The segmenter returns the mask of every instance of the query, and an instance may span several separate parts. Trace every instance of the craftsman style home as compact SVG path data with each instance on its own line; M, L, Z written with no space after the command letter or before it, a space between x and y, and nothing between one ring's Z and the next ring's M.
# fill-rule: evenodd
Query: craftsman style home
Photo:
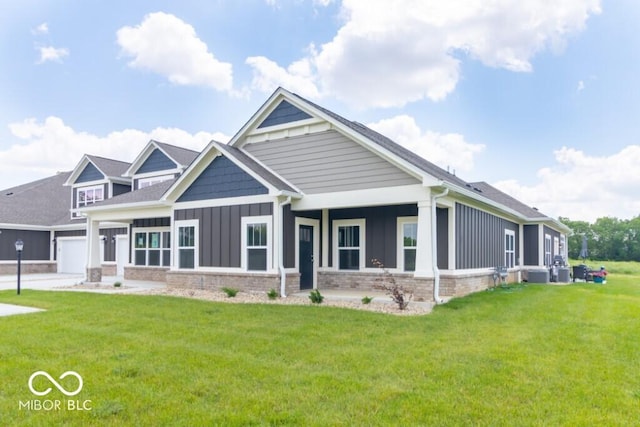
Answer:
M377 261L401 283L414 290L415 297L427 300L470 293L490 286L495 267L505 266L512 281L520 280L527 270L551 265L554 255L566 256L566 226L483 182L469 183L431 163L362 124L348 120L280 87L226 145L213 141L199 153L152 140L131 164L86 155L72 172L4 191L0 205L0 259L11 260L15 255L12 238L20 236L25 242L25 255L37 269L86 271L88 281L99 281L103 275L122 275L126 278L166 281L169 286L208 288L232 287L255 291L279 290L282 295L303 289L372 289L381 273ZM38 194L45 199L66 190L65 217L50 218L35 208L32 220L12 212Z

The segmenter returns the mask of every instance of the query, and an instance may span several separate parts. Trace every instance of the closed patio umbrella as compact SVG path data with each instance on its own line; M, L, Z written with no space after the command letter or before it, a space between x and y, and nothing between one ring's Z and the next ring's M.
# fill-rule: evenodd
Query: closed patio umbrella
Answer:
M582 244L579 257L583 259L583 263L585 261L588 256L588 252L587 239L586 235L583 235L582 242Z

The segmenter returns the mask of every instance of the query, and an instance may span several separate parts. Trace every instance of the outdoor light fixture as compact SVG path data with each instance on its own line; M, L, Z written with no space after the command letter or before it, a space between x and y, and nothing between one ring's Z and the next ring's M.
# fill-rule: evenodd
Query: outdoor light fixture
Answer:
M17 254L17 294L20 295L21 267L21 262L22 252L24 245L23 241L19 238L15 243L15 247Z

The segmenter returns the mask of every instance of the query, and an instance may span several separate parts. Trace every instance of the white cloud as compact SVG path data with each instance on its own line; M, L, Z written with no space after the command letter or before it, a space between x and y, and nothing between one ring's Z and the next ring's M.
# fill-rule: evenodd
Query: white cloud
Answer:
M366 125L390 138L415 153L435 164L445 169L449 166L452 170L461 171L469 171L473 169L475 156L483 151L485 147L483 144L473 144L465 141L464 136L459 134L443 134L431 131L421 131L414 118L406 115L402 115Z
M552 166L538 170L538 183L531 186L523 186L516 180L506 180L493 184L497 187L529 205L539 208L541 212L553 217L563 216L576 220L593 221L598 218L606 216L621 218L631 218L640 214L640 176L637 172L637 166L640 162L640 145L629 145L619 152L608 156L591 156L578 149L565 147L554 152L555 162Z
M580 80L578 83L577 88L577 92L580 92L584 90L585 88L585 84L583 80Z
M32 30L32 34L37 35L44 35L49 33L49 30L48 25L46 22L39 25L35 28Z
M313 48L305 59L310 63L316 76L307 76L308 82L319 94L336 96L355 106L375 106L380 107L401 106L409 102L427 98L435 101L443 99L454 90L460 77L460 58L467 56L490 66L518 72L532 71L531 59L538 53L548 49L557 52L561 51L568 37L584 29L589 16L600 12L600 0L560 0L552 5L538 0L522 0L516 3L510 0L446 0L425 2L421 0L379 0L373 1L343 0L341 14L345 22L331 41L322 45L316 53ZM260 81L274 81L269 90L295 76L288 68L276 67L266 61L250 63L256 73L262 76ZM261 85L254 88L264 90Z
M61 62L63 58L69 55L69 50L65 48L57 48L50 46L40 47L38 49L40 53L40 57L37 63L40 64L44 63L48 61Z
M318 90L314 82L315 78L313 75L312 67L308 59L303 59L293 63L286 69L282 68L276 63L263 56L247 58L246 63L253 68L253 78L251 88L266 92L270 92L280 85L288 90L306 97L315 98L319 96Z
M161 12L157 12L146 15L142 22L134 27L125 26L117 31L117 41L125 56L134 57L128 64L134 68L145 69L164 76L168 78L170 82L180 85L207 86L220 91L232 92L232 64L220 61L208 50L207 45L197 36L194 28L180 19L173 15Z
M128 129L112 132L105 136L100 136L76 130L65 124L61 118L51 116L40 122L33 118L8 125L10 131L19 142L0 152L0 181L5 188L27 182L62 171L72 170L85 153L129 162L133 161L145 145L152 139L199 151L203 149L212 139L226 143L230 138L224 134L203 132L192 134L178 128L157 128L149 132L133 129Z

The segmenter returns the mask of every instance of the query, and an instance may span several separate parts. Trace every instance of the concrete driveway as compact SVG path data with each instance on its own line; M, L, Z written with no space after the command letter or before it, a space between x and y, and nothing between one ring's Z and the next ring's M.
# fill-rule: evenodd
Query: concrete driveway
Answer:
M119 277L111 276L103 277L103 280L98 287L80 287L74 288L73 285L80 285L84 279L84 275L80 274L30 274L21 276L21 290L83 291L84 292L113 293L113 283L119 280L122 284L122 288L118 288L118 293L132 293L152 289L161 289L167 286L165 283L159 282L139 281L133 280L124 280ZM16 305L0 303L0 316L6 316L16 314L22 314L43 311L39 309ZM0 290L15 290L17 293L17 275L9 275L7 276L0 276Z

